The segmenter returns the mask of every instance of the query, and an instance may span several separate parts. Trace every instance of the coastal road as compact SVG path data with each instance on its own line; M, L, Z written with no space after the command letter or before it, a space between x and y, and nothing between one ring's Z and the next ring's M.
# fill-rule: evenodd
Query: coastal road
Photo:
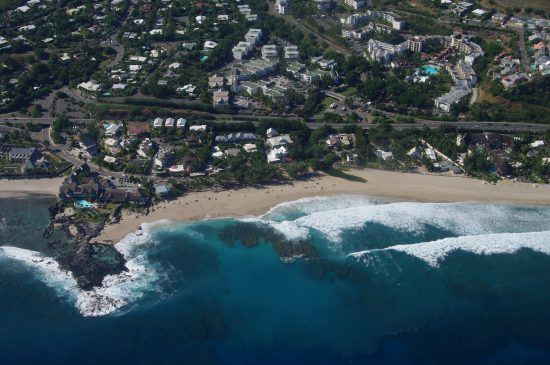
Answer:
M419 128L427 127L431 128L448 127L459 130L465 130L503 132L509 132L507 133L518 132L542 133L550 130L550 125L540 124L508 123L487 122L465 121L452 122L438 121L416 120L416 123L391 123L391 126L396 129ZM340 128L347 124L343 123L309 122L305 124L311 129L317 129L327 124L335 128ZM217 122L223 122L229 124L238 124L248 122L252 122L248 120L239 120L233 119L227 120L218 118ZM367 130L379 127L379 123L359 123L358 125ZM259 126L259 121L252 121L254 125Z
M402 129L414 127L423 127L438 128L443 126L460 129L466 129L480 131L497 131L518 132L542 133L550 130L550 124L509 123L497 122L463 121L450 122L444 121L436 121L416 119L414 123L392 123L391 125L397 129ZM12 117L10 118L0 118L0 124L11 123L12 125L37 124L51 124L55 118L30 118ZM256 121L247 120L227 119L223 118L238 118L238 115L226 114L224 115L218 115L216 121L231 124L237 124L247 122L252 122L256 125L259 125L258 119L273 119L278 117L266 116L245 116ZM308 127L314 129L324 125L326 123L318 122L307 122ZM361 123L360 125L365 129L375 128L379 124ZM85 118L71 119L73 121L87 123L91 122L95 119ZM345 124L330 124L335 127L340 127ZM384 113L391 116L393 114L385 111ZM300 120L296 117L295 120Z
M0 117L0 123L5 123L3 124L10 123L16 125L21 124L19 125L30 124L50 124L57 118L51 117ZM89 118L71 118L70 117L71 121L85 123L89 123L95 119Z

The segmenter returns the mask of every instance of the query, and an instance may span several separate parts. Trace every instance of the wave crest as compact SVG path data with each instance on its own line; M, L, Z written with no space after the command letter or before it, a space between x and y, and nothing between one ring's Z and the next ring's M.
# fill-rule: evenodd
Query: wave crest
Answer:
M369 262L369 255L376 252L399 251L418 258L426 262L433 267L438 267L441 262L451 253L458 250L465 251L480 255L503 254L512 254L523 248L528 248L538 252L550 255L550 231L542 231L538 232L510 233L504 233L453 237L432 241L413 244L399 245L392 246L382 249L367 250L353 253L347 256L353 257L363 262Z
M337 244L341 242L341 235L345 230L362 228L367 223L376 223L391 228L416 234L422 234L428 225L434 226L461 235L499 233L511 231L533 231L546 229L546 222L550 220L550 209L540 209L536 212L506 205L493 205L469 203L426 203L410 202L378 203L371 199L363 199L356 197L345 196L329 198L310 198L282 204L274 208L261 218L264 222L273 226L290 239L299 231L302 236L306 230L313 229L320 232L331 241ZM289 214L290 209L297 209L305 214L293 219ZM285 224L273 224L273 222L283 223ZM283 218L287 213L287 220Z

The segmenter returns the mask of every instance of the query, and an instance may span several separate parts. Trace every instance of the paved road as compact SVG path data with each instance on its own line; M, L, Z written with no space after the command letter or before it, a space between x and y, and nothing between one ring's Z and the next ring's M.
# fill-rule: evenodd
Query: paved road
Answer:
M125 46L119 43L119 38L118 40L117 32L110 37L108 41L102 41L101 45L115 49L116 54L115 58L111 61L107 67L109 69L113 68L121 61L124 56L125 52ZM134 8L133 5L130 5L127 12L125 18L122 23L122 28L126 23L133 12Z
M550 124L509 123L497 122L461 121L452 122L415 119L416 122L411 124L403 123L393 123L392 126L398 129L409 128L414 126L421 127L426 126L432 128L437 128L443 126L447 126L459 129L468 129L482 131L504 131L517 132L521 131L528 132L545 132L550 130ZM13 125L31 123L48 124L56 118L0 118L0 123L11 122ZM242 120L234 119L240 116L229 113L224 115L219 115L217 121L232 124L237 123L252 122L249 120ZM255 125L259 125L258 119L272 119L277 117L265 116L248 116L247 114L246 118L253 118L257 121L252 121ZM325 124L323 123L315 122L307 123L308 127L315 129ZM369 129L377 126L377 124L362 123L361 126L366 129ZM93 121L92 119L80 118L71 120L85 123ZM380 111L390 116L395 116L398 114ZM330 124L335 127L340 127L344 124ZM294 120L299 120L299 118L294 118ZM284 118L288 120L293 118ZM231 119L223 119L225 118L233 118Z
M346 96L328 90L324 90L325 95L333 98L339 101L344 101L346 100Z
M57 118L51 117L35 117L37 118L31 117L0 117L0 123L10 123L15 125L20 124L50 124ZM86 123L93 121L95 119L87 118L71 118L72 121Z

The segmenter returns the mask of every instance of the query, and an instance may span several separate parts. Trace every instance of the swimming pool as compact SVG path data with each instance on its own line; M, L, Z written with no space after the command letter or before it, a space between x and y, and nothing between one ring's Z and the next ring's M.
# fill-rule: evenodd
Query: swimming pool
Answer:
M439 67L432 65L425 65L421 67L422 71L424 71L426 74L431 76L434 75L438 74L439 70Z
M86 200L82 200L77 200L75 203L75 205L81 208L91 208L95 205L94 204Z

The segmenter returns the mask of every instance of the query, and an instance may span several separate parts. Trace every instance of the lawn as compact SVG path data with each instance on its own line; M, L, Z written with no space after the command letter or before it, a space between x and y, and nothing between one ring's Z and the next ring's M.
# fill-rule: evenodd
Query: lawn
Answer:
M324 111L327 110L330 106L331 104L336 102L336 100L330 97L325 97L321 103L323 112Z
M343 95L347 97L353 95L357 93L357 88L355 87L350 87L348 88L342 92L340 93Z

